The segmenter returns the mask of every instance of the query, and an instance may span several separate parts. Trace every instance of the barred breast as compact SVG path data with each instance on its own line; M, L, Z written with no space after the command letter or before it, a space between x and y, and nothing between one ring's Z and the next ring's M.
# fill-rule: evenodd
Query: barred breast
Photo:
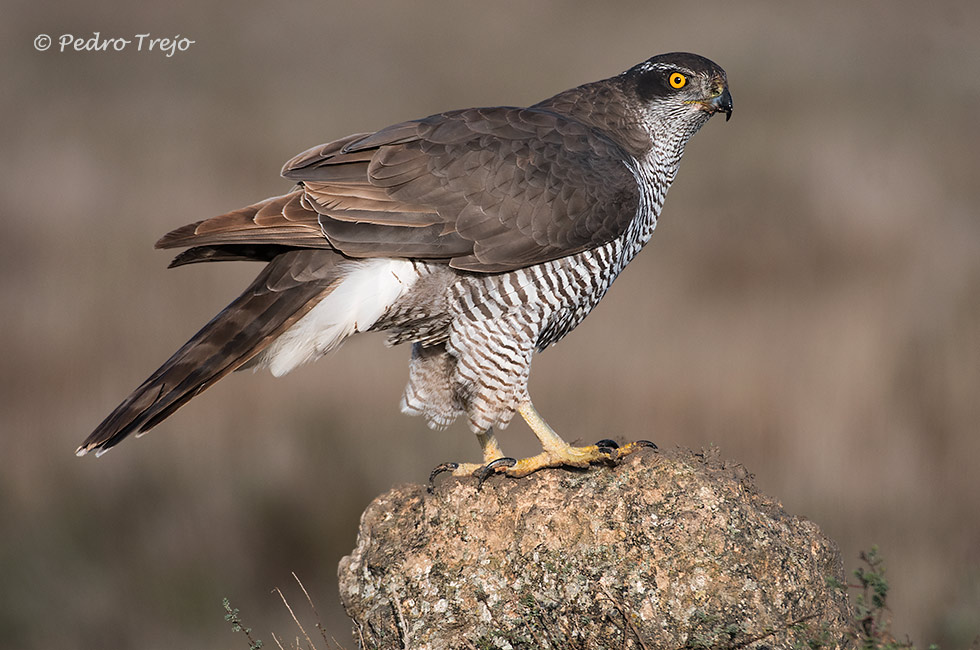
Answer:
M389 343L413 342L409 381L400 406L404 413L423 416L432 428L444 428L464 414L474 432L506 427L520 402L528 398L527 390L532 354L561 339L579 324L598 303L635 252L618 239L603 246L568 257L506 273L488 275L464 273L440 265L417 264L420 279L413 292L377 324L377 329L389 329Z

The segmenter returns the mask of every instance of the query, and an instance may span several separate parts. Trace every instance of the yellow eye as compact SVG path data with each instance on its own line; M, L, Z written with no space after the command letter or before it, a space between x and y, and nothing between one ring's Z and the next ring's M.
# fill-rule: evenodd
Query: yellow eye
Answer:
M686 76L678 72L675 72L670 75L669 79L669 83L674 89L679 89L685 86L687 81Z

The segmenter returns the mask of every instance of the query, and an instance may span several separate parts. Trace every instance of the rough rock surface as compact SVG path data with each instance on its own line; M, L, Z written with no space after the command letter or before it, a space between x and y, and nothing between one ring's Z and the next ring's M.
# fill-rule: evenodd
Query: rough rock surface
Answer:
M544 470L524 479L492 478L478 492L475 480L443 479L431 495L420 485L401 486L376 499L362 515L357 547L339 566L341 598L355 624L354 641L363 648L638 648L805 648L810 639L821 639L824 648L845 647L846 596L825 585L828 575L843 580L838 548L810 521L786 514L775 500L757 492L744 468L693 452L642 450L614 467L594 467L587 470Z

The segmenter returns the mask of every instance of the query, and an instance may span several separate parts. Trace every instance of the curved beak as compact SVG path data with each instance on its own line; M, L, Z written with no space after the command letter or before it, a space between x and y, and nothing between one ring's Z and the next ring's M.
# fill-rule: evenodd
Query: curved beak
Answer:
M733 109L732 95L726 86L723 91L704 104L712 113L723 112L726 114L726 121L730 120Z

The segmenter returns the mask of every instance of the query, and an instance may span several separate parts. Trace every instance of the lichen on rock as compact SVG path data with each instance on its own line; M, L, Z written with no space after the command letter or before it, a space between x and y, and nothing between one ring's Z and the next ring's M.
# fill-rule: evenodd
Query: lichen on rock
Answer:
M846 645L846 596L826 584L828 576L842 581L842 563L836 546L812 522L786 514L778 502L758 492L742 466L720 461L712 454L645 450L629 456L616 466L574 470L545 470L523 479L493 477L478 490L475 480L444 479L430 495L423 486L403 485L377 498L363 514L356 549L339 564L341 599L355 626L354 640L365 648L447 649L452 648L790 648L818 638L827 649Z

